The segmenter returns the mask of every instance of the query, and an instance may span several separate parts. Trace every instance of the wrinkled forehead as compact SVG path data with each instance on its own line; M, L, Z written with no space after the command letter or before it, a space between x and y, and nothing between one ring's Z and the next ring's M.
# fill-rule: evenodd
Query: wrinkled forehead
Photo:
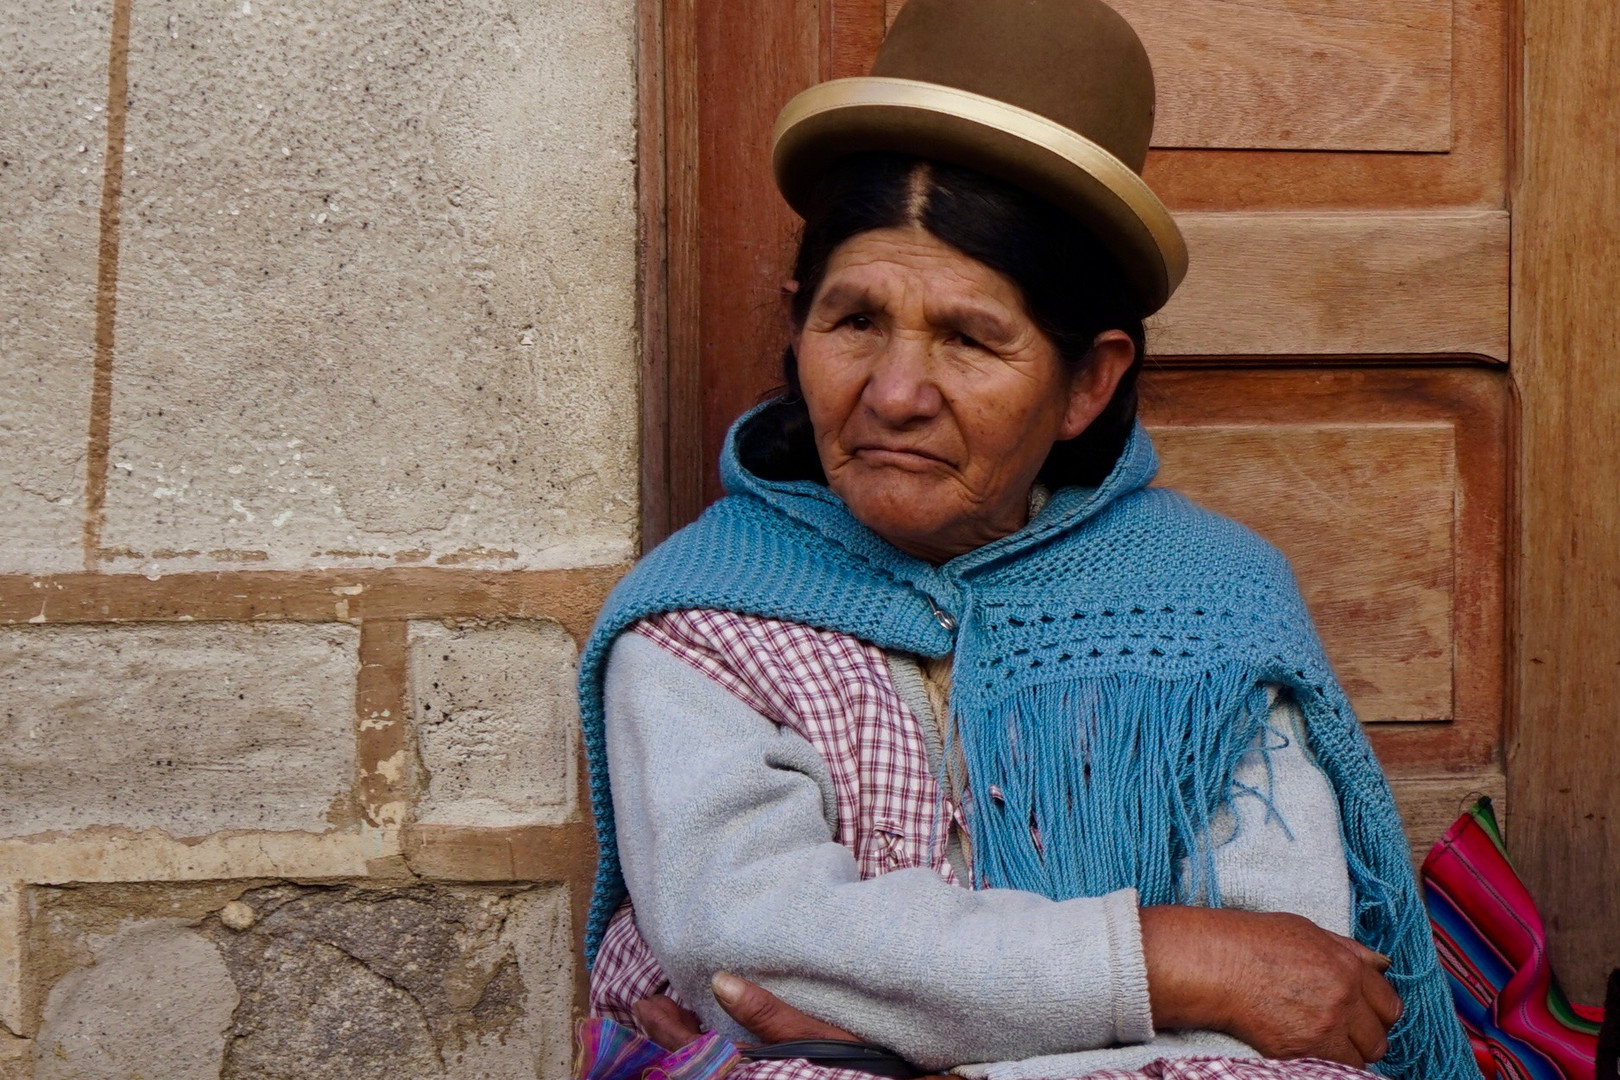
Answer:
M917 228L871 230L848 239L833 252L811 305L823 315L837 311L880 310L892 316L955 322L969 318L983 322L1012 324L1030 321L1022 292L1012 279Z

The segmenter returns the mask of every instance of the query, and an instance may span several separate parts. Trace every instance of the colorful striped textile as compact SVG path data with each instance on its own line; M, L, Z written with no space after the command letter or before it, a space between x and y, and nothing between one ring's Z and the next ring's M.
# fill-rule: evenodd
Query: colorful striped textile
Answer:
M1607 1080L1620 1077L1620 968L1611 973L1608 983L1605 1004L1605 1018L1598 1038L1597 1049L1597 1068L1596 1073L1598 1080Z
M1603 1010L1570 1004L1551 970L1543 924L1531 896L1509 862L1489 798L1483 798L1448 830L1425 860L1422 870L1428 911L1441 962L1448 975L1457 1008L1487 1080L1586 1080L1594 1076L1598 1037Z
M717 1033L703 1034L679 1050L667 1051L633 1030L610 1019L588 1018L576 1024L576 1056L573 1073L574 1080L719 1080L741 1062L737 1048Z

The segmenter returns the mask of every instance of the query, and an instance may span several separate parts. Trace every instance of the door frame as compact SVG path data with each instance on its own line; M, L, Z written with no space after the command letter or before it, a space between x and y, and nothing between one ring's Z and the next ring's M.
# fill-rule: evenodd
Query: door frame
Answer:
M1620 64L1620 11L1608 0L1520 0L1511 48L1515 149L1512 177L1511 373L1520 403L1516 543L1513 682L1505 743L1510 799L1509 850L1544 915L1559 976L1574 999L1602 1001L1602 979L1620 960L1620 684L1620 363L1620 223Z

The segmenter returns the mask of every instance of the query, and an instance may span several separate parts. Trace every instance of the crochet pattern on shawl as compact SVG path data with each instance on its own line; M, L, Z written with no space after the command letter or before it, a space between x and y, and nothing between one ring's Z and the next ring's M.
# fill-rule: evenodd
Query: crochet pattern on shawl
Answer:
M665 611L710 608L799 622L925 657L955 656L951 704L973 798L966 807L976 887L1017 888L1060 900L1135 887L1144 906L1220 897L1206 838L1212 817L1228 802L1231 773L1265 722L1268 684L1286 688L1307 718L1312 751L1337 793L1354 898L1354 936L1394 960L1388 977L1406 1005L1378 1071L1393 1077L1434 1080L1479 1077L1438 963L1397 812L1384 777L1321 648L1286 558L1252 532L1150 482L1159 467L1151 439L1139 426L1100 488L1060 488L1024 529L937 567L903 554L860 524L828 487L811 481L764 481L738 458L739 433L773 404L742 416L729 433L721 465L728 496L645 558L612 594L580 661L581 707L600 855L587 936L588 958L625 893L617 855L601 713L604 666L614 638L638 619Z

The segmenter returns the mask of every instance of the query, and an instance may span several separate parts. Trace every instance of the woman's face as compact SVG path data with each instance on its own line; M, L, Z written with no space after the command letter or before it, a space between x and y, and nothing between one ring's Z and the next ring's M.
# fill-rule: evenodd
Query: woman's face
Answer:
M1122 331L1107 331L1096 340L1092 362L1074 372L1026 312L1018 287L1008 278L937 240L920 227L863 232L837 247L795 343L801 383L828 483L861 522L903 551L937 564L1016 531L1026 523L1030 489L1054 442L1078 436L1104 408L1134 355L1134 344Z

